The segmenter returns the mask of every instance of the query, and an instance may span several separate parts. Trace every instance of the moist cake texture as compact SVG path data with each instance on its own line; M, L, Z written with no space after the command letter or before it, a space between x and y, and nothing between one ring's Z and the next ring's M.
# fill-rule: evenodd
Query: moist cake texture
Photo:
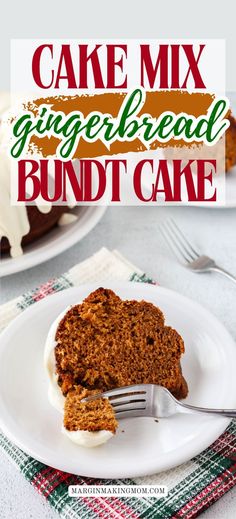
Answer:
M87 395L133 384L152 383L164 386L178 399L186 397L188 391L187 384L182 374L180 359L184 349L183 339L172 327L165 326L163 312L151 303L143 301L123 301L111 290L99 288L88 296L82 303L74 306L67 312L60 322L55 337L56 342L55 353L57 380L63 394L66 398L64 418L64 425L66 429L73 431L77 429L93 431L104 429L115 432L117 425L113 411L108 400L100 399L88 402L81 402L81 398Z
M64 426L68 431L87 430L94 432L102 430L109 431L114 434L118 425L111 405L108 399L98 399L85 403L81 402L82 399L97 392L93 391L89 391L81 386L79 386L67 394L64 410Z

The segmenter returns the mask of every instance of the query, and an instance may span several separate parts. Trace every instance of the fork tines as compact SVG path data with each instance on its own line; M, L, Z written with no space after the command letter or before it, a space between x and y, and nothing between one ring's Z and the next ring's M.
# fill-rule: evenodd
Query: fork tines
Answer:
M146 409L146 391L134 391L132 392L123 392L118 395L109 397L109 400L116 414L119 416L120 413L124 413L128 411L141 411Z
M127 412L127 416L136 416L145 415L148 407L148 390L143 386L145 385L140 386L134 385L136 386L129 386L112 390L83 399L83 401L90 401L101 397L104 398L108 398L118 418L125 417Z
M163 222L158 226L162 234L169 246L172 251L178 258L183 259L188 263L196 260L200 255L191 244L188 239L184 236L182 232L172 218L171 218Z

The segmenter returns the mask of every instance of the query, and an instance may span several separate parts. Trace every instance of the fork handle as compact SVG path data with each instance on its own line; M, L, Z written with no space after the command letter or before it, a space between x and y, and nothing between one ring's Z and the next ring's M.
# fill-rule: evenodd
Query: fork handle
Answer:
M178 402L179 406L185 410L181 412L193 413L191 412L197 412L222 416L225 417L236 418L236 409L223 409L205 408L193 406L189 404L183 404L182 402Z
M218 265L214 265L216 266L211 267L211 270L215 271L222 275L223 275L232 281L236 283L236 277L234 276L230 273L224 269L218 266Z

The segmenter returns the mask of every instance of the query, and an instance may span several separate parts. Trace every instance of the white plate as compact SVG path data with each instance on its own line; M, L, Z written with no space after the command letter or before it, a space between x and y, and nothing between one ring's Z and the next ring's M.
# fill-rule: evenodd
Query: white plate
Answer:
M20 448L38 460L58 469L88 477L114 478L137 477L162 471L181 464L199 453L213 442L227 427L229 420L225 418L200 415L179 415L157 422L152 418L122 419L117 435L106 444L93 449L87 449L75 445L61 433L62 415L49 405L47 397L48 380L43 367L43 353L45 340L52 320L68 305L79 301L100 285L96 284L69 289L48 297L32 306L15 319L2 335L0 347L0 413L3 432ZM175 327L182 335L185 341L186 351L182 361L183 372L189 385L189 396L187 401L197 405L212 407L236 407L236 381L235 376L236 348L233 339L215 317L198 304L168 289L141 283L106 283L102 285L114 289L122 298L147 300L159 305L165 314L167 323Z
M91 231L102 217L106 209L105 206L90 206L86 207L78 207L72 211L73 213L78 215L78 220L68 225L55 227L45 235L26 247L22 256L16 258L6 257L2 256L0 267L0 276L6 276L24 270L28 269L50 259L64 251L80 240Z

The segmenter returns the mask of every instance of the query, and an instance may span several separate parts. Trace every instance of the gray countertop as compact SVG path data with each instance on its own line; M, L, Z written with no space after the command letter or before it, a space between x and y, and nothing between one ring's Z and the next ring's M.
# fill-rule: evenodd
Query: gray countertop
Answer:
M235 238L236 210L169 207L158 208L134 207L122 207L120 208L108 208L102 220L83 240L55 258L32 269L4 278L1 282L1 300L6 301L46 281L50 278L66 271L76 263L86 258L103 246L112 249L117 249L132 262L158 281L161 285L171 288L196 300L212 311L224 324L236 340L235 312L236 306L236 285L217 274L194 274L181 266L167 248L158 229L158 221L172 215L187 234L201 250L215 258L219 264L236 275L236 242ZM18 519L28 519L32 517L39 519L54 519L58 516L24 479L3 455L0 464L0 476L1 482L0 497L2 518L7 519L17 516ZM235 518L236 490L234 488L204 514L216 519L231 519Z

